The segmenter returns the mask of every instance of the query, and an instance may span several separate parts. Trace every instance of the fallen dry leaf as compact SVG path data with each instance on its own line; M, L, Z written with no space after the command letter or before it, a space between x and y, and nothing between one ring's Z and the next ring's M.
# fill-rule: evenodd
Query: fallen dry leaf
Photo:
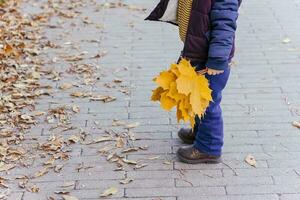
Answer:
M256 167L256 163L257 164L255 159L254 156L249 154L249 155L246 156L245 161L245 162L254 167Z
M289 38L284 38L282 41L282 43L287 44L291 42L291 39Z
M100 137L93 139L92 143L91 141L92 145L94 143L98 143L103 142L110 141L114 140L114 138L110 136L102 136L104 137Z
M120 183L126 185L124 184L128 184L134 180L130 178L126 178L126 179L120 181Z
M103 101L105 103L111 102L116 100L116 98L108 95L95 95L91 97L90 100L95 101Z
M47 167L43 168L43 169L39 171L34 174L34 178L35 178L43 176L49 172L49 167Z
M68 195L62 195L62 198L65 200L79 200L77 197Z
M299 128L300 128L300 122L294 121L293 120L292 124L294 127Z
M62 90L66 90L72 88L73 86L73 84L69 83L63 83L59 88Z
M140 124L139 122L134 122L136 123L133 123L126 125L126 128L131 129L138 127Z
M145 167L149 165L146 164L138 164L134 166L134 169L140 169Z
M75 182L73 181L71 182L66 182L60 187L66 188L70 187L74 188L75 184Z
M80 111L80 107L76 105L72 106L72 111L76 113L79 113Z
M54 171L57 173L61 173L60 172L64 166L65 165L57 165L54 167Z
M8 129L2 129L4 130L0 130L0 137L11 137L13 135L13 131Z
M135 152L139 150L139 148L137 147L132 147L134 148L129 148L122 150L122 153L126 153Z
M69 137L68 140L69 141L73 143L78 143L80 140L81 139L77 136L75 135L73 135Z
M39 189L36 185L34 185L29 188L27 190L33 193L38 193L40 191L40 187Z
M124 158L121 160L125 163L135 165L137 164L137 161L133 160L129 160Z
M123 148L125 144L124 139L120 137L119 136L116 140L116 147L119 148Z
M107 189L99 196L102 197L106 197L116 194L118 191L119 190L115 187L111 187Z
M14 168L15 168L16 165L14 164L5 164L4 162L0 162L0 172L4 171L8 171Z

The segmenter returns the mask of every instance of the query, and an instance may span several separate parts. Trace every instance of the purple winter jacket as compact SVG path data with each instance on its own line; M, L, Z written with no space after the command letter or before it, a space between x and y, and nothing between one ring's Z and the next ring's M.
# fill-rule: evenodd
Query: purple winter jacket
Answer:
M236 26L236 21L238 17L238 10L242 0L193 0L191 14L183 50L182 56L190 60L194 64L205 66L212 69L221 70L227 68L234 54L234 47ZM156 7L146 19L147 20L159 21L164 15L167 9L170 0L160 0L159 4Z

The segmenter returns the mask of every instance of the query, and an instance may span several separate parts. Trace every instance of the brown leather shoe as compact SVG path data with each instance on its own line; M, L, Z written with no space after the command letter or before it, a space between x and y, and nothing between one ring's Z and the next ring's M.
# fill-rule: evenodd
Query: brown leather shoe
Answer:
M206 163L210 163L214 164L221 163L222 161L221 156L212 156L201 152L194 147L192 146L188 146L184 147L180 147L177 152L177 155L180 160L181 161L185 163L191 164Z
M196 134L191 130L193 129L182 128L178 131L178 135L179 137L184 143L189 144L193 144L193 143L195 139Z

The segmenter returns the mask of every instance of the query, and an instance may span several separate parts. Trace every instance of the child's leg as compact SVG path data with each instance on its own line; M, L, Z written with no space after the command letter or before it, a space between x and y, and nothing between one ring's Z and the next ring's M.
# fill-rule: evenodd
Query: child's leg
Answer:
M196 116L197 125L197 129L195 126L196 134L196 139L194 143L194 147L200 151L207 154L216 156L220 156L223 144L223 124L222 113L221 109L220 104L222 97L222 91L225 87L230 73L230 69L228 68L222 74L218 75L206 75L210 83L210 87L213 91L212 93L213 101L207 109L205 114L203 118L199 120Z

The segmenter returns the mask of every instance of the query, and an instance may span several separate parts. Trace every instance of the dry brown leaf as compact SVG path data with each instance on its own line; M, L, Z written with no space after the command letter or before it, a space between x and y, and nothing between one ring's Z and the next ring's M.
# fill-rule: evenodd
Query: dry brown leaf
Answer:
M4 190L6 191L1 191L0 194L0 200L6 200L10 192L9 190Z
M80 141L80 137L76 136L77 135L73 135L69 137L68 141L72 142L73 143L78 143Z
M62 169L64 165L56 165L54 169L54 170L56 173L60 173L60 172Z
M129 160L124 158L122 160L123 162L128 164L137 165L137 161L133 160Z
M107 189L99 196L102 197L106 197L116 194L118 191L119 190L115 187L111 187Z
M135 141L136 140L135 135L130 129L128 132L129 139L133 141Z
M40 73L35 71L31 73L31 77L34 79L40 79L41 77Z
M64 90L65 90L69 89L73 87L73 84L69 83L63 83L59 88L59 89Z
M108 150L112 150L110 149L115 148L111 145L106 145L108 146L103 147L97 151L103 154L104 152L104 154L108 152L110 151Z
M116 100L116 98L111 96L105 95L95 95L91 97L90 100L95 101L103 101L105 103L111 102Z
M76 105L72 106L72 111L76 113L79 113L80 111L80 107Z
M112 125L113 126L122 126L126 125L126 122L124 121L117 120L113 120Z
M147 158L149 160L155 160L161 157L159 156L155 156Z
M103 142L110 141L114 140L114 138L110 136L102 136L104 137L100 137L93 139L94 140L90 143L98 143Z
M139 150L139 148L137 147L133 147L135 148L130 148L122 150L122 153L126 153L135 152Z
M7 186L6 182L8 179L1 177L0 178L0 187L3 188L8 188L8 184Z
M133 123L126 125L126 128L130 129L138 127L140 124L139 122L134 122L136 123Z
M74 187L75 186L75 182L73 181L71 182L65 182L64 185L60 186L64 188Z
M34 178L35 178L43 176L49 172L49 167L47 167L43 168L43 169L39 171L34 174Z
M124 139L120 137L119 136L116 140L116 147L119 148L123 148L125 144Z
M249 154L249 155L246 156L245 161L245 162L254 167L256 167L256 163L257 164L255 159L254 156Z
M82 92L76 92L69 94L74 97L84 97L84 93Z
M124 184L128 184L134 180L135 179L127 178L125 179L120 181L120 183L126 185Z
M0 130L0 137L11 137L13 135L13 131L12 130L4 129L2 130Z
M16 167L16 165L14 164L5 164L4 162L0 162L0 172L4 171L8 171Z
M282 43L287 44L291 42L291 39L289 38L284 38L282 41Z
M77 197L68 195L62 195L62 198L65 200L79 200Z
M169 161L164 161L163 164L167 165L171 165L173 163Z
M44 165L47 165L50 166L48 165L52 166L54 164L55 160L55 159L56 158L52 157L49 159L45 162L44 161Z
M294 121L293 120L292 124L294 127L299 128L300 128L300 122Z
M62 190L60 191L56 191L53 193L57 194L66 195L70 193L70 191L66 190Z
M145 167L149 165L146 164L138 164L134 166L134 169L140 169Z
M107 161L109 161L115 156L115 152L111 152L113 153L108 154L106 158Z
M121 79L116 78L115 80L114 78L114 82L117 83L122 83L124 81Z
M46 114L46 112L40 111L36 111L32 114L35 116L41 116L45 114Z
M39 189L36 185L32 185L34 186L31 186L28 190L33 193L38 193L40 191L40 187Z

